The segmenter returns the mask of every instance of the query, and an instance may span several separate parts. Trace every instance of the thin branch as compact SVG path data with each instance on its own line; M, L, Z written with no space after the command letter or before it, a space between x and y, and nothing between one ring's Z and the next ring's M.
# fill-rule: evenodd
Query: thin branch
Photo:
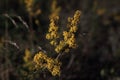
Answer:
M29 26L28 25L20 16L16 16L22 23L29 31Z
M44 53L48 53L44 50L43 50L41 46L36 47L41 51L43 51Z
M18 26L15 21L15 20L11 18L8 14L3 14L4 16L10 19L10 20L17 29L18 27Z
M59 53L56 58L58 60L63 54L64 56L64 52L60 53Z
M20 49L18 45L14 42L12 41L6 40L3 42L8 43L14 46L18 49Z
M76 55L72 54L67 67L68 70L71 66L75 58L75 56Z

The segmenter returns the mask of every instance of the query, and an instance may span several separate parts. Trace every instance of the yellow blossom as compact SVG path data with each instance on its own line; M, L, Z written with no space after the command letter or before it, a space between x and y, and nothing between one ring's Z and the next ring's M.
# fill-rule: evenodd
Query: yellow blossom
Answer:
M58 54L59 53L63 50L66 45L64 41L62 41L64 40L60 41L58 45L56 46L55 50Z
M49 17L50 21L48 32L46 35L46 39L50 40L50 44L54 46L56 46L58 42L57 41L59 40L57 40L59 37L58 29L57 22L59 19L59 17L60 7L57 7L57 1L55 0L53 0L51 7L51 13Z
M76 46L75 39L76 38L72 37L68 39L70 40L67 41L67 45L68 44L70 48L75 48Z
M50 32L59 30L58 29L58 27L54 25L56 24L52 23L54 22L50 23L51 28L50 26L49 31Z
M24 0L25 5L26 9L30 16L36 16L40 14L41 12L42 11L38 8L35 8L37 10L34 10L35 5L36 7L35 2L34 0Z
M53 40L49 43L52 45L56 46L56 44L57 44L55 40Z
M59 13L60 11L60 7L57 6L57 0L53 0L51 7L51 11L52 15L51 13L50 18L58 18Z
M69 22L67 26L69 30L67 31L63 31L64 43L65 41L66 45L68 45L69 48L76 48L77 46L75 36L75 34L78 28L77 25L79 21L79 19L81 12L80 11L76 11L73 17L71 18L72 17L68 17L68 22ZM69 52L70 51L65 49L65 52Z
M46 54L40 51L41 52L37 53L34 57L34 60L33 60L36 64L37 65L41 68L43 68L47 65L46 64L47 55L44 55Z
M34 60L33 61L37 64L35 65L37 69L38 67L39 69L44 68L45 70L45 68L49 70L47 71L50 71L53 76L58 76L56 75L60 76L60 69L61 63L56 59L51 58L46 55L46 54L41 51L34 56Z
M77 26L78 22L79 22L79 18L81 14L82 13L78 10L77 10L74 15L73 18L68 17L68 22L71 24L67 27Z
M70 32L76 32L78 28L76 27L78 26L74 26L70 28Z
M58 38L58 33L54 31L52 32L51 33L51 38L53 39Z
M47 33L46 35L46 39L50 39L51 38L50 34Z
M25 54L24 58L23 58L25 62L29 62L32 56L30 51L27 49L25 49Z
M71 50L67 48L68 49L65 49L66 54L67 53Z
M56 75L60 76L60 67L61 63L57 60L56 59L48 58L47 61L47 68L51 73L53 76L57 76Z
M32 9L34 0L24 0L25 4L26 4L26 8L30 15L32 14Z
M60 76L60 66L54 66L53 70L52 71L52 75L55 76L57 75Z
M47 61L47 68L50 72L51 70L52 69L54 65L53 66L54 60L52 58L48 58Z
M63 31L63 36L64 40L62 40L59 42L60 43L56 45L55 50L58 54L59 53L62 51L65 52L69 52L69 47L70 48L76 48L77 46L75 36L75 34L78 28L77 25L79 21L79 19L81 12L80 11L76 11L73 17L69 17L68 19L68 23L69 22L67 27L68 27L69 30L67 31ZM66 49L67 47L68 49Z

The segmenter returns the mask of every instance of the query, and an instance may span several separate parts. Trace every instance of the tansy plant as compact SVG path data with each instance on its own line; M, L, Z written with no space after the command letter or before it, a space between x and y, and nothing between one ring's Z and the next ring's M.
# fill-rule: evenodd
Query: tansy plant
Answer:
M35 0L24 0L25 6L27 11L29 15L30 16L34 17L40 14L41 13L41 9L40 11L39 7L36 7L39 5L35 4Z
M60 68L61 62L60 62L56 59L51 58L47 56L44 52L41 51L37 53L34 57L34 62L36 63L35 68L38 69L45 69L45 68L49 70L53 76L57 76L56 75L60 76Z
M40 7L39 2L38 4L36 0L24 0L25 5L26 9L26 10L28 13L30 22L29 25L32 26L32 19L34 16L35 20L35 24L37 24L39 26L40 23L38 18L36 17L41 14L41 9L38 8Z
M76 48L77 46L76 42L75 33L76 33L78 28L77 25L78 24L81 12L78 9L75 13L73 17L68 17L68 23L66 28L68 29L64 31L59 31L62 32L62 36L61 34L60 36L61 33L58 32L59 28L59 25L58 27L57 23L59 19L59 14L60 8L58 7L56 7L56 0L53 0L52 8L50 17L48 18L50 18L50 22L48 32L46 35L46 39L48 39L49 40L51 45L54 46L56 54L57 52L58 54L56 55L58 55L55 59L53 58L48 57L43 51L38 52L34 57L34 61L36 65L35 64L36 69L48 69L53 76L58 76L56 75L60 76L60 70L61 62L59 60L59 56L63 54L64 53L68 53L70 49ZM61 39L62 38L64 39Z
M48 32L46 35L46 39L50 40L50 44L54 46L55 47L55 51L58 53L65 52L69 52L69 49L74 48L78 47L77 46L75 37L75 33L76 33L78 28L77 25L79 21L79 19L81 12L77 10L72 18L70 16L68 19L67 30L66 31L62 31L62 35L59 35L58 31L58 27L56 23L55 22L60 18L56 15L55 17L52 17L52 19L50 18L51 23L50 24ZM64 37L63 38L61 41L60 36Z
M51 40L50 43L52 45L56 46L57 44L57 40L59 37L58 28L57 23L59 19L59 17L60 7L57 7L57 1L55 0L53 0L51 7L51 15L49 17L50 21L48 33L46 35L46 39Z

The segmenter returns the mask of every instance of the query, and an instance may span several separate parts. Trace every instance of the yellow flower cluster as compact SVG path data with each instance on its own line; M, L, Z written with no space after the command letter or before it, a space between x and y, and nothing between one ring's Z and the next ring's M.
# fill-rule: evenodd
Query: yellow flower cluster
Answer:
M79 23L79 19L81 12L80 11L76 11L73 17L74 18L70 18L69 16L68 21L68 26L67 26L69 30L67 31L63 31L63 34L64 40L60 41L60 43L56 46L55 50L58 54L59 53L62 51L69 52L69 49L72 48L76 48L77 46L75 36L75 34L78 28L77 27L78 21Z
M31 71L35 69L33 65L33 62L32 58L33 58L32 54L29 49L25 49L25 56L23 58L24 62L23 67L28 69L28 71ZM24 72L29 73L27 71Z
M35 6L34 1L36 0L24 0L25 5L28 12L30 16L36 16L40 14L41 12L41 10L37 8L38 9L34 10Z
M55 46L55 51L58 53L60 53L66 45L66 44L62 39L56 47Z
M47 61L47 68L51 73L53 76L57 76L56 75L60 76L60 67L61 63L57 60L56 59L48 58Z
M69 16L68 21L68 26L67 26L69 29L69 31L63 31L64 40L69 47L70 48L76 48L77 46L75 36L75 34L78 28L77 25L78 24L81 12L77 10L74 15L73 18L70 18Z
M48 32L46 36L46 39L51 40L58 38L59 36L57 32L58 31L58 27L55 22L56 21L60 18L55 17L57 18L51 19L50 18L50 23Z
M31 55L32 57L31 52L27 49L25 49L25 56L22 58L25 60L23 61L27 63L28 62L31 60Z
M71 48L75 48L76 46L75 36L74 33L69 32L65 31L63 31L64 41L66 42L66 46L67 45Z
M60 9L61 11L61 8L57 6L57 0L53 0L51 7L51 13L50 18L54 18L59 15Z
M77 25L79 21L79 16L80 18L81 12L78 10L77 10L74 15L73 18L69 17L68 18L68 23L69 23L67 27L70 28L70 32L76 32L77 30Z
M70 48L76 48L77 44L76 45L75 34L76 32L78 28L77 29L77 24L78 24L81 12L77 10L74 15L73 18L68 17L70 18L68 18L68 23L69 23L67 27L69 28L69 31L63 31L64 40L69 47Z
M34 56L34 61L36 64L36 68L40 68L43 69L47 68L51 73L53 76L57 76L56 75L60 76L60 66L61 64L58 60L50 58L44 53L41 51Z
M51 45L56 46L57 44L57 40L56 42L57 38L59 38L58 30L58 26L56 25L58 20L59 20L59 15L58 17L60 10L59 6L58 8L57 6L57 2L58 1L54 0L53 1L51 8L50 22L49 27L48 33L46 35L46 39L51 40L50 43Z
M37 53L34 57L34 62L36 63L36 67L40 66L38 67L42 68L46 67L46 65L47 61L46 63L47 56L48 55L46 55L42 52Z

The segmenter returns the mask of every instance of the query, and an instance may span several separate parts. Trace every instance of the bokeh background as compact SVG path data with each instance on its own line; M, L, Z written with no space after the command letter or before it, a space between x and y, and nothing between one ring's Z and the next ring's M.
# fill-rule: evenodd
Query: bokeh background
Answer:
M78 48L75 49L70 51L69 54L63 56L62 59L61 74L60 78L51 76L47 71L45 71L45 75L39 71L32 71L29 69L30 63L24 63L25 50L26 51L31 52L32 55L36 54L41 48L49 53L49 55L54 56L54 54L53 47L50 45L48 40L46 40L45 36L49 27L49 18L51 11L51 5L53 0L34 0L34 4L33 9L35 11L39 9L40 12L36 13L36 15L30 17L29 13L27 10L24 1L26 0L0 0L0 80L59 80L113 80L120 80L120 0L57 0L57 6L61 7L60 16L59 27L64 30L65 26L66 28L67 20L68 16L72 16L76 10L80 10L82 13L80 18L80 22L78 26L77 38Z

